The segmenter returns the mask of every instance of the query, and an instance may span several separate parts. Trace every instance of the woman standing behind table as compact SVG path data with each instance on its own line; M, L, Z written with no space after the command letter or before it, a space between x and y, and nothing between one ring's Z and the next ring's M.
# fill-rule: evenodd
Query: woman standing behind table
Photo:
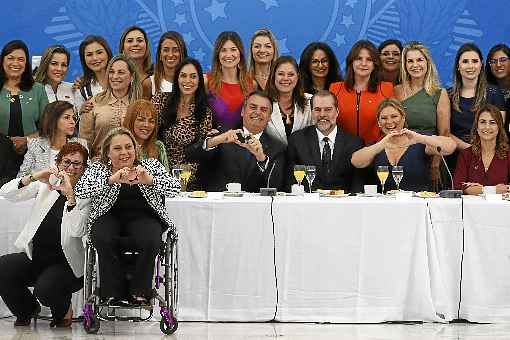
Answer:
M415 42L411 42L404 47L401 65L401 84L394 87L394 91L395 97L401 101L406 111L408 128L418 132L431 135L436 134L443 136L449 136L450 132L450 103L447 92L440 84L436 67L432 59L430 52L423 44ZM433 186L433 190L437 191L441 189L443 181L441 177L440 167L442 162L440 156L433 156L431 164L431 173ZM449 186L450 180L445 181L445 186Z
M56 167L42 169L30 175L15 179L4 185L0 190L0 195L14 202L34 200L33 209L28 213L29 218L14 245L23 252L0 256L0 270L2 277L0 281L0 294L9 309L16 317L15 326L29 326L32 318L36 319L41 309L39 303L50 307L52 315L51 327L71 327L73 314L71 302L72 293L77 292L83 285L84 251L82 242L89 211L88 200L77 199L74 194L74 187L87 164L88 152L83 146L77 143L68 143L61 148L56 160ZM48 185L52 174L60 177L61 183L58 187ZM27 287L34 287L33 294Z
M42 85L33 81L28 49L24 42L16 39L7 43L3 48L0 55L0 139L2 147L2 161L0 165L0 182L5 182L15 177L23 160L23 156L27 149L28 137L36 137L41 114L48 103L46 94Z
M304 49L301 55L299 65L300 74L303 84L305 93L315 94L318 90L327 90L333 82L337 82L342 80L342 78L338 61L332 49L326 43L320 42L312 42Z
M92 97L102 92L107 87L108 81L107 67L109 62L113 56L111 49L107 42L103 37L94 35L89 35L80 43L79 50L80 60L83 72L83 76L75 82L75 86L79 90L81 97L77 105L79 108L80 116L85 113L89 112L93 107Z
M91 198L91 211L87 226L90 231L91 241L97 251L98 257L100 281L100 297L110 304L122 303L126 298L135 304L147 304L151 296L155 258L160 248L162 233L168 228L175 234L175 228L167 213L164 201L165 196L175 196L180 189L178 181L169 175L161 163L155 159L149 158L140 161L136 149L136 139L126 128L120 127L110 131L104 140L101 150L101 160L93 163L86 171L76 186L76 196L83 199ZM119 243L123 240L128 249L136 249L139 253L134 264L131 281L126 280L125 264L119 258Z
M54 165L56 157L63 145L73 141L81 144L87 148L87 141L80 138L72 138L75 132L76 123L74 109L72 104L66 101L57 100L47 105L41 117L39 132L39 137L31 139L28 143L28 149L18 173L17 177L25 176L37 171L48 168Z
M374 174L378 166L392 166L404 166L404 175L399 188L418 192L430 190L431 183L430 176L430 156L440 154L436 151L440 148L442 154L447 155L455 151L455 143L449 137L420 134L412 130L406 129L406 113L401 103L395 99L391 98L381 101L376 114L378 124L384 137L378 142L357 151L352 155L351 163L358 168L372 167ZM391 190L397 187L395 182L390 179L385 182L385 190Z
M177 86L174 87L174 91L167 102L162 114L162 124L159 131L160 138L165 145L169 159L169 163L170 167L174 167L180 164L190 164L191 170L191 176L188 182L188 188L196 188L196 174L199 167L199 163L190 163L187 159L185 153L185 148L198 140L203 139L212 128L212 112L208 105L202 69L198 61L191 58L187 58L177 67L174 82Z
M505 193L510 192L509 188L510 176L510 149L507 136L503 129L503 121L499 109L492 105L488 104L481 107L475 116L475 125L473 125L472 133L471 146L461 151L459 155L454 177L454 185L456 189L462 190L466 194L475 195L483 193L483 186L496 186L496 193Z
M492 47L487 56L487 59L485 67L485 72L488 83L498 87L503 93L506 103L506 112L510 112L510 48L505 44L499 44ZM506 120L504 123L506 134L510 134L509 126L510 120L507 114Z
M129 130L134 136L140 148L139 153L141 159L154 158L160 161L168 172L169 168L168 160L165 148L162 142L157 139L159 117L153 104L149 101L141 99L129 104L126 115L124 119L123 126Z
M379 103L384 99L393 96L393 87L392 83L379 81L379 76L381 65L378 51L374 45L367 40L359 40L351 49L346 59L347 70L345 80L331 84L329 89L337 98L339 108L339 112L337 120L339 125L348 132L362 138L365 144L374 142L379 140L380 130L377 125L376 112Z
M59 100L66 101L73 105L75 112L77 112L77 104L79 104L79 92L74 88L72 83L66 82L64 80L66 76L70 62L70 53L63 45L54 45L45 49L39 66L35 75L35 81L42 84L44 86L49 103Z
M258 30L253 34L250 45L249 56L249 65L248 72L253 80L254 79L259 89L265 90L270 73L272 64L274 63L278 56L278 50L276 40L272 32L268 29L263 28L263 29Z
M266 132L271 136L281 141L285 145L289 144L287 140L291 133L302 129L312 124L310 101L311 95L304 92L301 80L299 76L299 71L298 66L294 58L290 56L280 56L274 63L271 70L266 91L273 102L273 106L271 118L266 128Z
M170 31L163 34L160 39L157 48L156 61L154 67L154 74L143 81L142 85L144 98L152 101L156 108L158 115L160 115L168 97L172 91L173 87L173 81L176 67L183 59L187 57L187 49L184 40L178 32Z
M504 98L500 90L495 86L487 83L483 69L483 57L479 48L474 43L466 43L459 48L455 60L454 79L453 86L448 91L451 103L450 137L457 143L457 152L447 159L450 167L454 172L458 152L462 151L470 146L471 138L471 133L474 122L475 113L486 104L492 104L499 108L503 115L505 115L505 105Z
M97 95L93 99L93 109L81 117L80 132L80 136L87 140L92 159L99 158L101 145L106 135L112 128L121 126L127 110L128 105L136 100L141 98L142 94L141 85L134 64L129 57L122 55L118 55L110 60L107 69L108 81L106 90Z
M400 84L400 70L402 51L403 47L401 41L393 39L389 39L382 42L378 47L380 55L381 63L381 70L380 79L381 81L390 82L395 85Z
M205 81L205 86L208 93L208 102L213 114L213 127L225 129L236 128L241 124L241 110L244 99L246 95L252 92L255 87L254 81L247 72L244 49L240 36L236 32L230 31L226 31L219 34L214 45L212 67L211 72L206 74Z
M123 54L131 58L134 62L140 83L147 79L152 74L153 68L151 56L151 51L147 33L140 27L136 26L129 27L122 33L119 44L119 53Z

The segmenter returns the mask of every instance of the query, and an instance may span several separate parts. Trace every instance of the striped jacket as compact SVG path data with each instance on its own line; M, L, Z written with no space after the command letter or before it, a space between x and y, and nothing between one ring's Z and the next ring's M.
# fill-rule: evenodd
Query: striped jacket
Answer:
M86 229L90 232L92 226L97 219L105 214L112 208L116 201L120 192L121 184L117 183L112 184L108 184L108 179L112 174L111 167L99 161L95 161L87 168L77 184L75 188L75 195L80 199L91 198L91 210ZM180 184L178 180L170 176L161 163L152 157L141 161L140 163L153 177L153 185L138 184L141 192L150 207L155 211L162 221L172 233L175 233L175 228L172 221L167 214L165 204L165 196L173 197L180 191Z

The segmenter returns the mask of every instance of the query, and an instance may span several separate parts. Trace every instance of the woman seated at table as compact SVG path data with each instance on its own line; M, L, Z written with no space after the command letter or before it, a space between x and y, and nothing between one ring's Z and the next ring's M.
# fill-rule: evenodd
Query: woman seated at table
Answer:
M84 234L89 210L88 200L75 199L73 188L82 174L88 158L88 150L79 143L66 143L57 155L56 167L45 168L32 174L11 180L0 189L0 195L14 202L36 199L24 228L14 244L24 252L10 254L0 257L0 295L9 309L16 317L15 326L28 326L33 318L37 317L41 309L38 300L44 305L50 307L53 320L50 327L70 327L72 320L71 298L73 293L82 288L83 282L84 252L81 238ZM54 185L52 174L61 180L61 184ZM27 287L34 287L33 294Z
M502 117L499 109L493 105L487 104L482 107L475 115L475 124L472 129L471 146L461 151L458 158L454 178L454 185L456 189L461 189L466 194L476 195L483 192L483 186L496 186L496 193L504 193L509 192L510 170L510 149L507 136L504 129Z
M130 303L146 304L151 295L154 261L161 243L162 232L168 228L174 232L173 224L166 212L164 196L174 196L180 189L179 182L171 177L160 162L152 158L140 160L136 150L136 139L127 128L119 127L111 130L107 135L102 145L100 161L94 162L87 170L76 186L76 197L91 199L91 212L87 226L91 229L90 236L99 258L99 273L101 280L101 298L111 304L124 303L126 296ZM119 247L134 249L138 252L131 280L127 284L125 268L119 257Z
M166 150L164 145L161 141L157 139L159 116L154 105L149 100L141 99L129 104L126 115L124 119L123 126L130 130L140 147L140 159L154 158L160 161L168 172L169 168L168 160Z
M75 131L76 124L73 104L66 101L57 100L47 105L42 115L39 130L39 137L31 139L28 143L28 149L18 173L17 178L49 167L55 165L55 158L62 146L69 142L77 142L86 147L87 143L86 140L79 138L71 138Z
M404 190L421 191L430 189L431 185L430 170L430 155L447 155L452 153L457 145L448 137L423 135L411 130L406 129L406 113L401 103L397 99L389 98L382 101L377 110L376 116L378 124L384 137L377 142L355 152L352 156L351 163L358 168L364 168L371 166L375 169L379 166L404 166L404 176L399 186ZM385 188L393 190L396 186L394 182L390 180L385 183Z

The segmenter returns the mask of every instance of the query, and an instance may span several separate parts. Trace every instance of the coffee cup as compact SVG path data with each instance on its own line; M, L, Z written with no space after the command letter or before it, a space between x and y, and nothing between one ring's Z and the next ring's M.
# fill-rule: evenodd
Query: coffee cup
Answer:
M241 190L241 184L239 183L228 183L226 186L227 191L230 192L240 192Z
M367 194L373 195L377 194L377 185L364 185L364 193Z
M304 193L304 187L303 185L293 184L291 187L291 193L297 195L303 195Z
M483 192L485 195L492 194L496 194L496 186L484 186L483 188Z

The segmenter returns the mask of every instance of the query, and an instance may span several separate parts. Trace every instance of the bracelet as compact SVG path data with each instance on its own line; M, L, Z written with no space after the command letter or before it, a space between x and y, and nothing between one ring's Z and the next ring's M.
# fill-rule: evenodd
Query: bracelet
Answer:
M30 173L29 176L29 180L30 182L34 182L38 180L34 177L32 173Z

